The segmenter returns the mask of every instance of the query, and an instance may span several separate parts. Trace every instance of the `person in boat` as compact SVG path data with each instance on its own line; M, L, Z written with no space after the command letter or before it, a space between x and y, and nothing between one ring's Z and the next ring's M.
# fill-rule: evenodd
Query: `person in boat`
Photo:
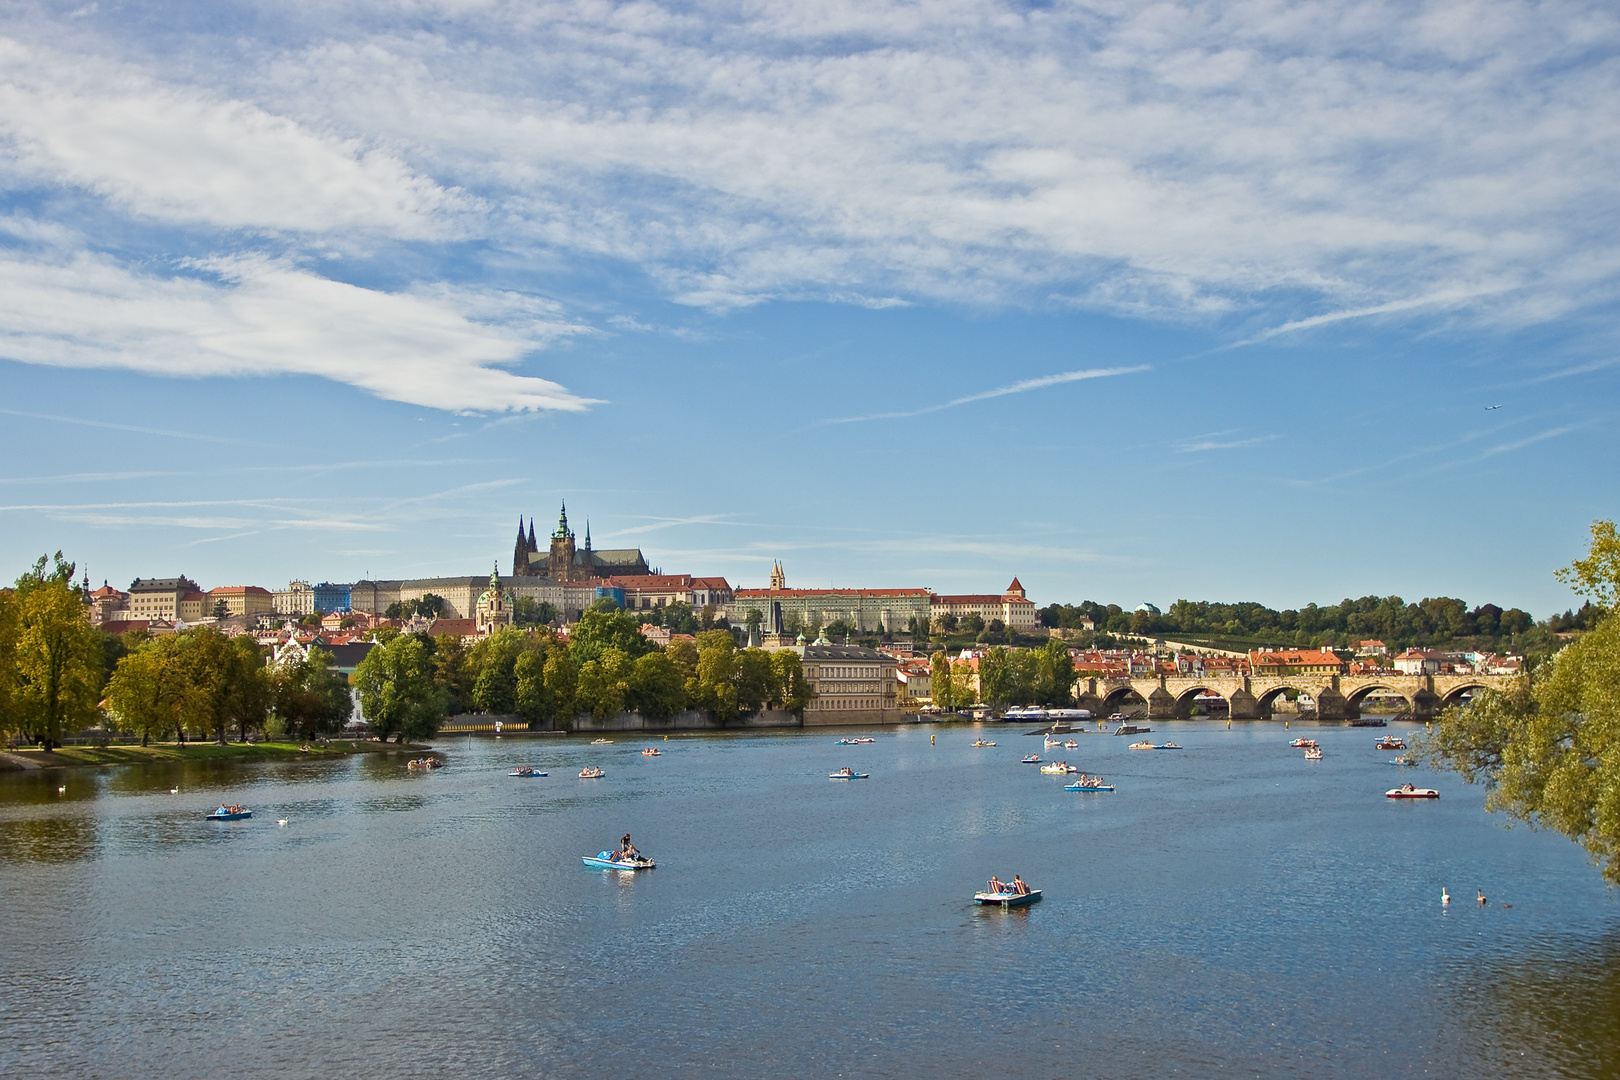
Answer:
M1005 883L1001 882L997 876L993 875L987 884L987 891L993 894L1000 894L1007 890Z
M1019 875L1015 874L1011 889L1014 892L1020 895L1027 895L1029 892L1029 886L1023 881Z

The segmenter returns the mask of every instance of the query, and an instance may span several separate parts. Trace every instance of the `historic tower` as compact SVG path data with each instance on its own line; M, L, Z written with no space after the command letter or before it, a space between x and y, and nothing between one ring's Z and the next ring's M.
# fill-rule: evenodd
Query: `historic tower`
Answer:
M553 580L566 581L575 580L577 576L575 565L576 543L574 534L569 527L566 514L566 505L564 501L561 511L558 525L551 536L549 560L549 575Z
M785 572L780 561L775 561L771 572L769 588L773 590L782 590L786 588L785 579Z

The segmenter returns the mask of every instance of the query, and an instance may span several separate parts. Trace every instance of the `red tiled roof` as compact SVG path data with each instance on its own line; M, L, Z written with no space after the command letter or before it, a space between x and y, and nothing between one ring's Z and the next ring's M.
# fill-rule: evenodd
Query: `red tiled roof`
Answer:
M1284 650L1267 652L1257 651L1250 651L1250 663L1264 663L1294 666L1321 665L1338 665L1342 662L1335 653L1323 650Z
M271 595L269 591L261 587L255 586L221 586L208 591L209 596L238 595L253 594Z
M924 589L850 589L739 589L734 592L735 599L784 599L842 595L868 597L897 597L930 596L928 590Z
M951 604L975 604L1000 605L1007 603L1019 604L1032 602L1024 598L1005 594L996 595L988 594L969 594L965 595L937 595L933 598L940 602Z
M468 636L476 633L476 619L435 619L428 628L428 634L432 636L449 635Z
M729 591L731 587L725 577L695 577L691 579L693 586L712 590L724 590Z
M689 588L692 580L689 575L656 575L612 576L605 580L614 587L654 591L674 589Z

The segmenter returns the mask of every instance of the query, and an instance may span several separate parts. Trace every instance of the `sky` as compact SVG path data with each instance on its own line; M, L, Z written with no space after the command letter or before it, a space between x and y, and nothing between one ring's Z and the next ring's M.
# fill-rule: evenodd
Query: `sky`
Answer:
M498 2L494 0L153 3L0 1L0 579L59 549L99 583L184 573L206 586L483 573L509 563L520 516L546 535L562 501L598 547L640 546L654 566L760 587L779 558L793 587L924 587L943 592L1000 592L1016 574L1036 603L1254 600L1281 608L1369 595L1452 596L1546 615L1580 602L1551 573L1584 553L1591 521L1620 513L1620 11L1604 2L979 2Z

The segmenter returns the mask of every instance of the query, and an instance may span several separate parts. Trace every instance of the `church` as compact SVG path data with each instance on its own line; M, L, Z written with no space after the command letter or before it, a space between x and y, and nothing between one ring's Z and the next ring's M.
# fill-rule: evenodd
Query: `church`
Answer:
M542 577L561 582L571 582L610 577L645 576L653 573L639 548L593 550L587 522L583 547L577 547L575 534L569 526L564 502L557 527L551 535L549 551L543 552L538 548L532 517L526 535L521 517L514 552L512 576L517 577Z

